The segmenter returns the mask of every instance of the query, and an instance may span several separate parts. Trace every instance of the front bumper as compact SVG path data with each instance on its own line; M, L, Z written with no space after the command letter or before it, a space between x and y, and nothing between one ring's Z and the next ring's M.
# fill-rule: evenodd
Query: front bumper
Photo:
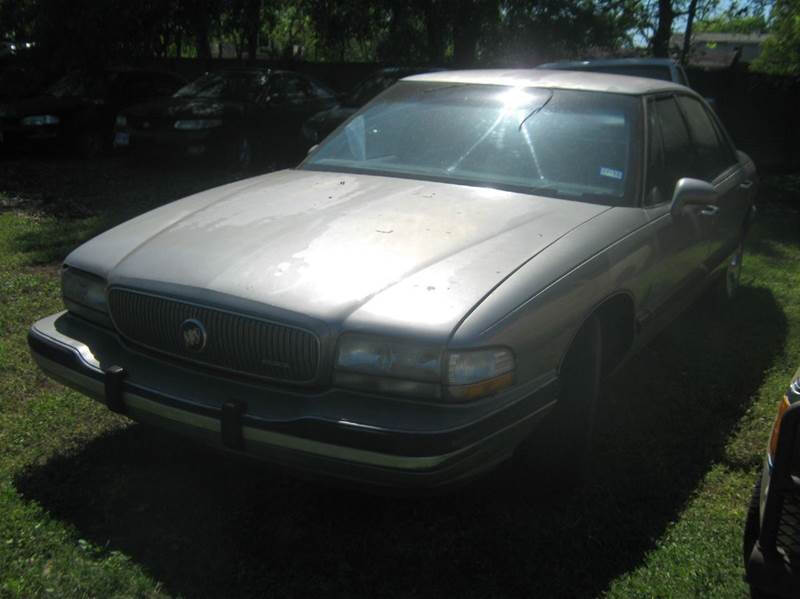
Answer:
M555 403L556 380L517 387L510 393L466 406L442 406L375 396L340 389L308 390L288 389L243 379L234 379L175 362L169 362L126 346L115 333L64 312L42 319L31 327L28 338L33 358L47 375L137 420L187 435L221 449L264 459L303 473L385 488L438 488L470 478L506 459ZM125 376L114 375L114 367L122 367Z
M0 143L10 146L15 146L52 143L61 141L62 137L60 125L24 126L18 123L0 123Z

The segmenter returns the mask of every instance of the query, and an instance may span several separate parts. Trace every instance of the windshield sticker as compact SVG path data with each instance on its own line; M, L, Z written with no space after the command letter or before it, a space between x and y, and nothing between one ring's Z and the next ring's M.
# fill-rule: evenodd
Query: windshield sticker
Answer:
M605 177L609 177L614 179L621 180L623 179L623 171L615 169L604 167L600 167L600 175Z

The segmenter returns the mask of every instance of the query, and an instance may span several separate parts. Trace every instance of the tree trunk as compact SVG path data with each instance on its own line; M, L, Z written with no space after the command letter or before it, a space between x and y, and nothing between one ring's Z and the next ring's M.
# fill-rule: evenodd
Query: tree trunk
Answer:
M475 54L479 37L481 24L475 4L475 0L470 0L463 2L456 2L451 4L451 15L453 19L453 31L454 61L457 66L465 67L472 66L475 60Z
M196 46L198 58L204 61L206 69L210 68L211 60L211 51L209 43L209 34L210 18L208 0L199 0L196 4L196 11L193 18L194 23Z
M441 65L444 58L444 30L445 24L441 14L440 2L436 2L436 0L427 0L424 5L424 17L425 21L428 45L428 57L430 64L437 65Z
M686 28L685 32L681 57L681 62L684 66L688 64L690 56L693 22L695 17L697 6L697 0L691 0L688 11Z
M262 0L248 0L245 13L248 57L249 64L254 64L256 59L257 52L259 44L259 35L261 26L262 6Z
M672 25L674 17L674 13L672 5L672 0L658 0L658 26L653 39L653 56L665 58L669 57L669 43L672 30Z

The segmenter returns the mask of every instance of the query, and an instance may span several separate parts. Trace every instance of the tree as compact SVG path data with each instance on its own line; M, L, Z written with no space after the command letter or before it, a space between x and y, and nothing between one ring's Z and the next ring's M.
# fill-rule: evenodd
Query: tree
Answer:
M669 57L669 44L672 33L672 27L675 16L675 12L672 0L658 0L657 26L652 41L652 52L655 57Z
M754 70L780 75L800 76L800 0L776 0L770 16L770 33L763 46L762 52L752 64Z
M743 34L766 33L768 30L768 24L763 14L754 15L736 16L732 15L726 14L713 18L699 21L695 24L695 31L700 32L737 33Z
M556 0L540 0L536 3L524 2L513 2L506 0L501 6L503 18L492 44L493 62L501 64L516 64L522 66L553 59L580 57L599 53L608 54L631 44L629 32L638 22L638 2L627 0L610 0L588 1L567 4Z

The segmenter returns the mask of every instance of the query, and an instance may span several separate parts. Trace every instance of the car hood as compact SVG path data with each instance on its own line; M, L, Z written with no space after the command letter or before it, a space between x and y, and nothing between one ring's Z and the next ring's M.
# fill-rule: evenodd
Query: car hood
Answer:
M294 170L275 173L198 194L152 211L121 225L84 244L68 257L66 263L106 277L110 285L119 285L203 303L256 307L262 315L302 315L338 327L399 332L443 340L477 303L522 264L569 231L609 208L605 206L488 189L387 177Z
M171 97L145 103L128 108L123 112L126 116L157 119L162 118L174 119L181 118L215 118L234 115L240 115L244 109L243 103L238 101L197 98L181 98Z

